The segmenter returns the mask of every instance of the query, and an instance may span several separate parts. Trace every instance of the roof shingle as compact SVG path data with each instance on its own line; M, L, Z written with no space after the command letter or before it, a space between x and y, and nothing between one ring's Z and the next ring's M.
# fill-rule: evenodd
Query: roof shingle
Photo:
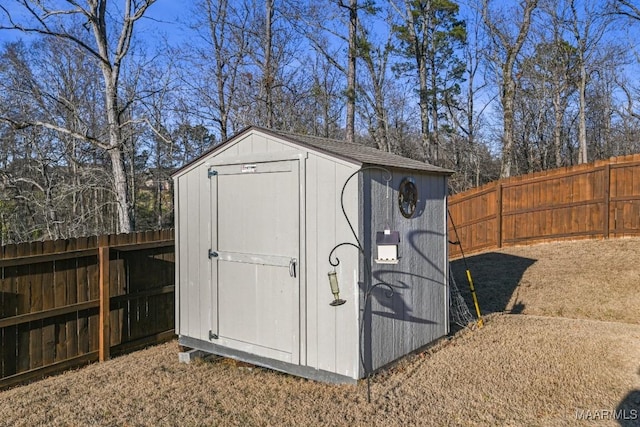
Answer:
M286 132L256 127L252 127L254 128L292 142L308 146L315 149L347 159L351 159L364 164L377 165L430 172L442 174L452 174L454 171L436 166L423 162L394 154L361 144L312 136L295 134Z
M376 165L448 175L453 174L454 171L432 165L431 164L408 158L357 143L349 143L345 141L292 133L253 126L249 126L221 144L214 147L189 164L193 163L217 150L246 133L255 130L280 139L347 160L367 165ZM186 165L174 173L175 176L190 165Z

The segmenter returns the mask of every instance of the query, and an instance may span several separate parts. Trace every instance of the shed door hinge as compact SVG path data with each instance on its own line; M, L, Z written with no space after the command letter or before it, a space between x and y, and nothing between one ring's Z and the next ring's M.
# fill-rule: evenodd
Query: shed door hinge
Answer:
M209 339L212 340L217 340L219 338L217 334L213 333L210 329L209 334Z
M208 257L209 259L216 258L218 257L218 253L216 251L212 251L210 248L208 251Z
M208 178L210 178L217 175L218 173L218 172L212 169L209 169L208 172Z

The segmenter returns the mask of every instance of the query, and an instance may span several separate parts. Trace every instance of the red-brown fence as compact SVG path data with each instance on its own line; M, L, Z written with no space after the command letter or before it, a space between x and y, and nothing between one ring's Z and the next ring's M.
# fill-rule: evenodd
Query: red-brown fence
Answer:
M450 213L449 232L450 240L455 240L451 217L455 223L463 250L468 253L514 245L534 243L540 241L585 238L602 238L640 235L640 155L636 154L577 166L563 168L500 180L450 197L449 202ZM454 258L460 255L460 246L450 245L450 256Z
M97 360L107 359L111 353L121 353L174 337L174 238L172 230L28 243L4 246L0 250L0 388L40 376Z
M33 378L109 357L109 353L120 353L174 337L174 236L171 230L9 245L0 248L0 388ZM449 208L465 253L548 240L619 237L640 234L640 154L497 181L449 198ZM450 245L450 257L460 256L460 246ZM449 235L452 241L456 237L450 220Z

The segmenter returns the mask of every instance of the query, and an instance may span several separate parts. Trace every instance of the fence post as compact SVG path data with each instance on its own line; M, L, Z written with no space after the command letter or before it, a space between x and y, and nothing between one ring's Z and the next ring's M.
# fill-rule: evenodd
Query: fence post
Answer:
M604 192L605 190L604 199L604 216L603 220L604 224L603 231L603 236L606 240L609 238L610 228L610 206L611 190L610 192L611 184L611 176L610 159L605 166L604 171Z
M503 184L501 179L497 184L496 189L496 242L497 248L502 248L502 204Z
M110 279L109 274L110 264L109 260L110 250L109 246L105 245L105 240L99 239L99 253L98 257L99 263L99 290L100 294L99 317L99 361L104 361L110 359L110 326L109 322L110 318Z

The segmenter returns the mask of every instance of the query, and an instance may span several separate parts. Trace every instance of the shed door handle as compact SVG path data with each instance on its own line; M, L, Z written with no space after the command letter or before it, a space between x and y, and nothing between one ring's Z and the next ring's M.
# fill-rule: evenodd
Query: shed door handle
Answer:
M289 266L289 273L291 277L295 278L296 276L296 268L297 260L296 258L292 258L290 261Z

